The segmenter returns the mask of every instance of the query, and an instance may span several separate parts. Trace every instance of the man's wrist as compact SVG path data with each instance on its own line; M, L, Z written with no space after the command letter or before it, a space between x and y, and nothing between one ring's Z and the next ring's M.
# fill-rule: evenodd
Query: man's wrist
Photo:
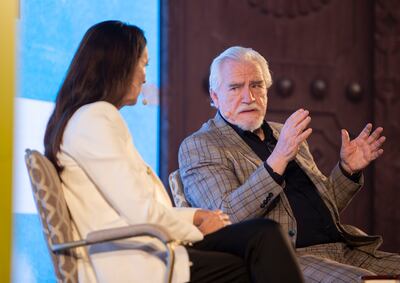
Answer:
M343 175L354 182L358 182L361 176L361 171L355 171L355 172L350 169L345 169L349 167L343 165L342 161L339 162L339 167Z
M355 172L352 171L350 167L345 164L346 163L341 160L340 159L339 166L343 174L347 176L352 176Z
M286 161L282 158L276 158L274 154L272 153L265 162L274 172L280 175L283 175L284 172L288 163L287 161Z
M275 182L280 185L282 185L284 181L284 179L283 175L277 173L270 167L266 161L264 162L264 166L267 171Z

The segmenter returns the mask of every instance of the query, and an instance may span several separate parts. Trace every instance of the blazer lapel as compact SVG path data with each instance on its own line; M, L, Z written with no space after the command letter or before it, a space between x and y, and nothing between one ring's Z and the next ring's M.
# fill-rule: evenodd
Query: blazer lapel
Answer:
M253 164L256 168L262 165L263 162L250 147L226 122L221 116L218 111L214 119L214 122L217 128L220 130L221 134L220 139L228 139L228 143L233 146L238 153L242 156L244 160ZM281 197L282 203L290 217L295 220L292 210L288 201L284 193ZM270 127L274 130L274 135L276 138L279 136L279 132L274 127Z
M221 139L227 140L227 143L231 144L243 158L248 162L252 163L256 167L260 166L263 162L255 153L249 146L226 122L221 116L218 111L214 119L216 127L220 130L221 134Z

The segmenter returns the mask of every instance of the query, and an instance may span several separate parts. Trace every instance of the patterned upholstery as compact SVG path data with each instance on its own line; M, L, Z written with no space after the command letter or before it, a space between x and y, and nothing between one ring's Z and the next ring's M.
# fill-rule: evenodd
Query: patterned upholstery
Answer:
M184 195L184 188L181 179L179 169L170 174L169 177L169 183L173 197L176 206L179 207L190 207L190 205L186 199Z
M78 282L76 259L72 251L65 251L56 253L51 250L52 244L68 242L73 240L72 235L72 229L71 218L62 192L60 179L53 164L47 158L37 151L27 149L25 159L32 187L34 199L40 216L44 234L53 263L58 282Z

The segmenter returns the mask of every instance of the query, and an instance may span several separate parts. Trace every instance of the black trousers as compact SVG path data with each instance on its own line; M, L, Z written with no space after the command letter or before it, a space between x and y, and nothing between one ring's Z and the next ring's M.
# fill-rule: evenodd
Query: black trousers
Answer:
M260 282L264 283L271 282L288 282L292 283L303 282L303 278L292 248L288 240L284 236L279 224L271 220L263 219L255 219L227 226L214 233L205 236L203 240L187 247L189 256L192 263L191 270L191 282Z

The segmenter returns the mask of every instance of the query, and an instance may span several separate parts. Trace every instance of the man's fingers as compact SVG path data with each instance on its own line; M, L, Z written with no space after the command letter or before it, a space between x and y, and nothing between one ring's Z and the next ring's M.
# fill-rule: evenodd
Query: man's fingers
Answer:
M372 143L371 148L374 151L380 148L385 141L386 139L386 137L384 136L380 137L379 139Z
M342 128L341 133L342 146L348 146L350 142L349 132L348 134L347 130L343 129Z
M300 115L300 114L304 112L304 110L305 109L301 108L292 113L290 117L288 118L295 118Z
M359 135L360 138L364 139L368 138L369 135L372 129L372 124L370 123L368 123L364 128Z
M300 116L305 113L303 112L307 110L305 110L301 108L296 111L292 113L286 121L286 122L294 124L297 124L297 120L298 121Z
M297 136L307 127L311 120L311 118L309 115L309 110L299 109L290 116L286 121L284 127L286 129L286 133L290 135L291 136Z
M307 119L308 116L309 118L309 111L307 110L302 110L304 111L299 111L295 117L293 119L293 124L295 127L299 127L297 126L302 123L305 119Z
M310 123L311 121L311 117L309 116L305 116L303 120L301 120L299 124L296 127L299 133L302 132L303 132L303 130L307 128L307 127Z
M378 127L378 128L374 130L372 134L368 137L367 141L370 145L371 144L377 140L380 136L383 131L383 128L382 127Z
M312 128L308 128L308 129L302 132L297 138L297 143L299 144L306 140L312 133Z
M374 152L372 155L372 160L375 160L376 159L383 154L384 150L383 149L379 149L379 150Z

